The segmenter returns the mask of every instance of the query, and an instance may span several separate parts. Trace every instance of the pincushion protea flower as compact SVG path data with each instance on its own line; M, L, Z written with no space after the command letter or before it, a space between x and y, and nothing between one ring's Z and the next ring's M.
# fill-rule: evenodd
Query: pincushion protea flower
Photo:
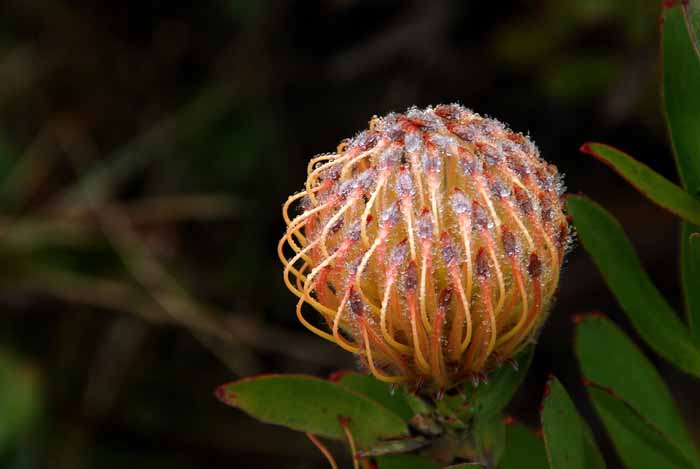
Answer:
M369 129L341 143L335 153L317 156L309 162L305 189L289 198L282 209L288 228L278 247L287 287L298 297L297 318L312 332L357 355L376 378L389 383L427 384L432 389L445 390L467 378L477 379L510 358L535 338L544 320L556 288L569 233L561 198L563 187L556 168L541 159L534 144L524 135L512 132L501 123L454 104L372 118ZM320 313L320 321L309 320L304 314L305 303ZM292 220L288 211L296 203L302 212Z

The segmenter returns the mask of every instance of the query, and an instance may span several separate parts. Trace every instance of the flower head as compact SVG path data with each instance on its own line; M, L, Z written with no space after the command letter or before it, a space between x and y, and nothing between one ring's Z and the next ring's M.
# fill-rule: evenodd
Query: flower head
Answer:
M524 135L512 132L501 123L454 104L373 118L368 129L341 143L335 153L318 156L309 162L305 190L290 197L282 209L288 228L278 247L287 286L298 298L297 317L309 330L360 356L363 363L379 379L387 382L426 383L433 389L445 390L467 378L483 375L514 355L537 336L557 286L561 265L570 236L561 198L563 185L555 167L542 160L534 144ZM320 312L320 321L306 319L305 304ZM291 220L288 210L296 202L301 208L300 214Z

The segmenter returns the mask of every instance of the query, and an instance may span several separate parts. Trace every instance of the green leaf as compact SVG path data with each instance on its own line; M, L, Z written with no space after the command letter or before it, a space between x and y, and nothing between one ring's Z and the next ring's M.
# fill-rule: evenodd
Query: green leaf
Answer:
M360 394L364 395L377 402L401 417L404 421L408 422L414 414L410 406L406 403L405 391L401 388L393 388L389 384L382 382L371 376L353 372L347 372L342 374L339 384Z
M663 73L663 94L667 123L675 156L681 179L688 192L695 196L700 196L700 87L700 61L695 52L681 7L665 8L662 35Z
M690 37L691 42L699 61L700 59L700 0L687 0L682 3L683 13Z
M422 435L418 435L407 438L393 439L392 438L372 446L372 448L365 451L358 451L357 455L363 458L387 456L388 455L400 455L412 453L427 448L432 442Z
M685 222L681 224L681 247L680 251L681 261L681 278L684 302L686 314L691 335L696 346L700 347L700 283L698 275L700 274L700 250L697 245L699 244L697 240L693 241L692 236L700 231L700 225L692 225Z
M665 115L676 163L684 186L691 195L700 196L700 90L697 85L700 81L700 59L697 39L700 10L697 0L683 9L679 6L665 9L662 33L663 78L663 95L665 107ZM696 342L700 344L700 290L691 272L693 262L690 256L689 236L692 231L700 231L700 224L693 226L684 224L682 229L681 266L686 308L692 333ZM695 44L690 35L695 38Z
M595 143L586 143L581 148L582 152L592 155L610 167L624 178L643 194L655 203L684 219L696 224L700 224L700 199L690 195L683 189L625 153L605 144Z
M683 224L682 229L682 245L681 256L685 301L690 329L696 344L700 344L700 232L700 227L694 227L688 224Z
M495 467L502 457L506 442L506 425L500 413L495 415L488 415L476 419L473 430L473 435L478 455L480 456L480 460L489 462L488 467Z
M471 397L470 403L474 413L488 415L500 414L510 401L520 385L523 381L531 364L534 353L534 347L530 346L520 354L516 358L517 369L507 363L503 365L488 377L488 382L480 384Z
M685 0L682 4L683 11L686 22L692 45L696 54L700 61L700 0Z
M545 469L548 465L546 452L542 440L536 437L534 433L520 424L507 425L506 434L506 447L502 458L497 469Z
M687 459L681 450L670 438L648 422L628 404L614 395L608 390L602 389L595 385L591 385L587 389L595 408L608 432L619 455L626 467L637 469L687 469L697 467Z
M601 206L584 197L576 196L568 196L568 211L572 215L578 235L584 247L591 256L612 292L640 335L654 350L680 369L696 376L700 376L700 351L694 344L688 330L662 296L644 270L633 248L619 223Z
M668 389L655 368L628 337L608 319L598 316L590 316L577 325L576 336L576 351L581 368L584 377L600 385L614 389L619 396L650 422L672 438L688 458L697 458L693 444Z
M580 417L566 391L557 378L552 377L547 384L541 417L542 421L547 458L551 469L584 469L584 435Z
M237 407L263 422L285 426L292 429L330 438L344 439L345 435L339 420L340 417L347 419L349 428L359 447L365 449L377 444L382 438L408 436L408 429L402 418L373 400L332 382L302 375L263 375L230 383L219 387L216 392L217 397L226 404Z
M421 414L427 414L432 413L435 409L432 405L418 395L408 393L404 395L404 398L411 410L414 415Z
M430 460L414 455L394 455L390 456L384 456L377 458L377 461L379 469L440 469L439 465L430 461Z

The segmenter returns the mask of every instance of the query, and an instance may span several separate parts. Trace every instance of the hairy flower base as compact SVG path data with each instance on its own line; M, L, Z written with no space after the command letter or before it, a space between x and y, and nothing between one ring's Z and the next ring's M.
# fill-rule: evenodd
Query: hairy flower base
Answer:
M336 153L318 156L310 161L305 189L289 198L282 209L288 228L278 247L287 287L298 297L297 317L309 330L357 355L379 380L445 390L467 378L477 378L513 356L537 336L557 284L564 253L570 238L561 200L563 188L555 167L541 160L535 147L524 135L514 133L495 120L484 118L456 104L373 118L369 129L340 144ZM305 318L305 303L320 313L322 326ZM301 206L301 213L292 220L288 211L293 204Z

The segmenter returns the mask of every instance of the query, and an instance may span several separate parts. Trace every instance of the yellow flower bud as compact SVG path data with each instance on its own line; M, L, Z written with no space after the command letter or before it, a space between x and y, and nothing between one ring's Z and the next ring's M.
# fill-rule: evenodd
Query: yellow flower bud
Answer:
M477 379L512 357L536 337L557 287L561 265L570 237L561 197L563 185L555 167L542 160L534 144L522 134L512 132L502 124L455 104L372 118L369 129L340 144L336 153L318 156L310 161L305 189L289 198L283 209L287 230L278 247L287 286L298 298L297 317L309 330L360 356L363 363L379 380L418 387L421 382L436 390L445 390L466 379ZM316 320L306 318L305 304L321 314ZM302 209L292 220L288 211L295 204Z

